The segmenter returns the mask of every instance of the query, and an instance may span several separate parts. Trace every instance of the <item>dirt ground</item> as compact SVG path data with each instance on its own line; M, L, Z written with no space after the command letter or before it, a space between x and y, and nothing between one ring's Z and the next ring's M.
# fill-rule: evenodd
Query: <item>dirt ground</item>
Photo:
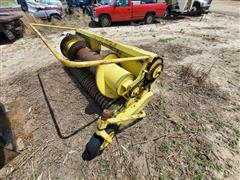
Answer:
M113 143L104 151L102 155L89 162L82 161L81 156L86 144L96 129L95 119L101 111L91 98L74 82L41 41L33 35L27 35L12 44L0 45L0 65L1 91L0 101L7 107L9 117L17 142L19 155L1 169L0 174L0 179L145 179L240 179L240 82L240 64L239 1L213 1L210 14L199 17L184 17L172 20L158 19L158 23L150 25L132 26L128 24L116 24L112 27L106 28L92 28L88 26L89 18L80 16L72 18L60 23L66 23L70 26L78 26L128 44L136 46L156 53L164 58L164 70L153 91L156 95L146 108L147 117L138 123L118 134ZM52 120L40 86L39 77L43 84L56 118L57 123ZM53 44L58 46L63 36L61 31L52 32L47 30L47 35Z

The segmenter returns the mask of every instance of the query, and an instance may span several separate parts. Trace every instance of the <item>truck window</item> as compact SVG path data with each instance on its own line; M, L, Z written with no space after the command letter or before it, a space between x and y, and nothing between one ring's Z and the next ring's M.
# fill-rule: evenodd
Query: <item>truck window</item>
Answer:
M109 0L101 0L100 3L100 4L105 5L111 5L112 2Z
M117 1L116 5L121 7L126 6L130 5L129 4L129 1L127 0L117 0Z
M142 0L142 4L147 4L156 3L158 1L154 0Z

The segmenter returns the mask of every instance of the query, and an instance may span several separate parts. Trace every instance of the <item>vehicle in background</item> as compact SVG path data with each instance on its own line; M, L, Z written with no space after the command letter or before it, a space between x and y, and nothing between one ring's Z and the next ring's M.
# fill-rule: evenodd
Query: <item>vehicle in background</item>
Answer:
M22 15L20 15L21 11L21 6L18 5L15 0L10 0L2 2L1 1L0 14L0 43L2 43L5 39L11 42L12 42L16 39L23 36L23 24L21 20Z
M192 8L190 12L194 15L200 15L206 13L210 12L209 11L209 10L212 0L194 0L193 3Z
M62 6L62 2L59 0L37 0L37 2L50 5Z
M28 7L26 1L27 0L16 0L18 5L20 5L23 12L24 10L24 12L28 11Z
M96 2L93 1L95 0L75 0L75 4L78 8L79 7L83 5L86 6L91 5Z
M44 19L42 20L47 20L51 21L53 19L61 20L62 18L63 13L62 9L62 5L61 1L57 0L17 0L22 2L20 2L21 5L26 3L27 7L27 11L33 15L34 17Z
M166 0L166 1L168 5L166 13L166 17L169 17L173 15L173 16L177 16L182 14L193 15L200 15L204 13L208 13L212 0Z
M99 23L102 27L106 27L111 25L112 22L129 21L144 21L146 25L147 24L150 24L154 22L156 17L161 17L165 15L167 5L165 1L163 0L141 0L137 1L129 0L105 0L100 4L96 5L92 7L92 13L91 17L92 21Z
M0 0L0 13L7 12L13 11L11 12L21 11L21 6L16 2L18 1L12 0L6 0L4 1Z

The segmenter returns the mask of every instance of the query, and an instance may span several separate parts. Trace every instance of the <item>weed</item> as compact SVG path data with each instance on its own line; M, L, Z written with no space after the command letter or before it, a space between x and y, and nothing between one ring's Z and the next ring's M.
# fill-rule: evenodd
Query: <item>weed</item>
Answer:
M208 70L204 71L204 70L200 68L196 69L193 69L193 68L192 64L190 64L186 66L182 66L180 70L180 76L184 82L194 82L198 84L199 85L201 85L205 83L211 71L212 67Z
M27 180L34 180L38 179L38 178L42 172L42 169L40 168L36 168L38 169L33 170L29 177L28 176Z
M203 180L203 175L202 171L198 169L198 170L195 171L193 178L193 180Z
M240 137L240 132L237 128L233 128L233 130L237 137Z
M160 175L162 178L162 172L164 172L164 165L160 162L156 161L155 166L154 166L156 170Z
M185 114L183 115L178 116L183 120L188 120L188 116Z
M171 147L171 145L167 143L163 143L162 145L161 143L160 149L161 151L166 152L166 153L170 151Z
M170 116L164 109L163 113L165 118L166 117L167 119L170 118Z
M190 168L194 173L194 178L192 179L203 179L203 172L207 171L206 170L206 169L210 169L218 171L222 171L222 166L216 162L211 158L212 154L212 145L202 139L197 139L197 141L193 142L192 147L193 148L186 149L187 160L188 160Z
M86 179L82 176L78 177L78 180L84 180Z
M161 175L159 179L162 180L168 180L168 178L166 176L162 175L162 177Z
M197 117L197 113L193 111L191 114L191 117L194 119L198 118Z
M147 139L147 138L144 134L143 140L146 141Z
M102 174L107 174L108 171L109 173L110 168L109 167L109 163L104 156L101 156L100 160L101 170Z
M165 43L166 43L175 39L176 38L159 38L158 42Z

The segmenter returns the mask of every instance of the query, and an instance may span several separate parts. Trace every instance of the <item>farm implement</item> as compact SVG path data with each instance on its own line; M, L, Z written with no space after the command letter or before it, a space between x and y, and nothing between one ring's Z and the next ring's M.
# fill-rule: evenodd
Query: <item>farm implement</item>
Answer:
M132 124L137 120L145 117L146 115L143 109L149 102L153 96L151 89L155 81L159 76L163 68L163 60L156 54L132 46L126 45L105 37L96 34L87 30L76 28L38 24L30 24L33 29L62 65L66 67L88 93L102 109L102 114L97 121L97 128L87 145L82 157L85 160L90 160L99 155L108 145L112 143L114 137L118 132ZM49 28L56 28L64 30L72 30L76 33L66 35L61 42L60 46L61 52L60 52L53 46L49 42L40 32L36 27ZM102 55L101 49L104 46L112 51L106 55Z

